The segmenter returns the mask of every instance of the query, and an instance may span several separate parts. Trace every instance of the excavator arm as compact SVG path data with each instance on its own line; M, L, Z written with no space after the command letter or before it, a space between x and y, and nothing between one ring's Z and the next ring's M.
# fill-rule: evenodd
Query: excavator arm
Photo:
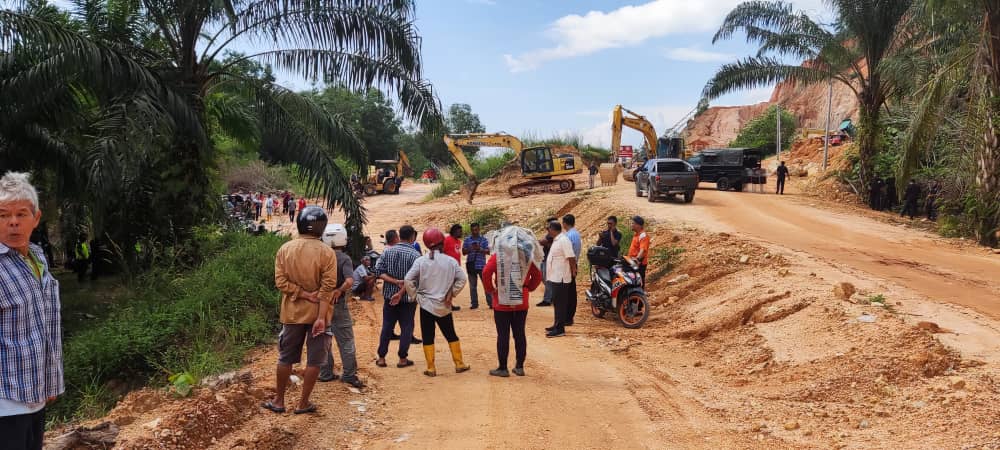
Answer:
M620 105L616 105L613 110L612 119L612 132L611 149L612 159L611 164L602 164L602 172L611 174L608 178L617 179L617 169L611 165L617 165L623 127L627 127L639 131L643 134L647 151L646 155L647 159L655 158L657 154L658 139L654 126L645 117L625 108ZM631 172L625 171L625 180L630 182ZM606 177L602 175L602 181L606 183L613 180L604 181Z
M399 155L397 167L397 173L407 177L412 177L414 174L413 168L407 155L404 151L400 150L398 152Z
M502 147L509 148L519 156L523 149L523 143L515 137L505 133L478 133L476 134L450 134L443 137L449 151L459 166L467 176L468 181L463 187L463 193L468 202L471 203L478 186L478 181L475 173L462 150L462 146L493 147Z

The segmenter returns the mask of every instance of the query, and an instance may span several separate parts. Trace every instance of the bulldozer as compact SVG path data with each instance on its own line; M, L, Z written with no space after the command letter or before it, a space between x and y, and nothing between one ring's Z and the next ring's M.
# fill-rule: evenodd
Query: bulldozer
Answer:
M619 161L619 154L623 127L631 128L639 131L643 134L645 143L644 147L646 151L645 159L651 159L659 157L674 158L684 158L684 142L681 138L664 136L658 137L653 124L643 116L619 105L615 105L612 114L611 162L602 164L600 168L602 184L615 184L619 173L623 173L623 178L629 182L634 181L634 171L621 165Z
M400 149L398 159L394 160L375 160L372 165L368 166L367 174L364 180L362 187L364 195L369 196L380 194L398 194L404 178L413 175L413 171L406 153Z
M508 193L515 198L529 195L547 193L566 193L574 190L576 184L571 178L554 179L554 177L583 173L583 164L579 157L569 154L554 154L550 146L538 146L526 148L519 139L509 134L502 133L447 134L442 138L456 161L470 181L461 190L470 204L478 186L478 181L474 171L462 150L462 146L504 147L512 150L521 170L521 175L528 180L508 188Z

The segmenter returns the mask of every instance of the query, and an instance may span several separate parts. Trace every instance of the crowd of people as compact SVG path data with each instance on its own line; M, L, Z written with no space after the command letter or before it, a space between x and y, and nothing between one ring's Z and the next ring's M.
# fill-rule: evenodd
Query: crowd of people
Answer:
M227 214L257 221L271 221L274 216L287 213L290 222L296 220L296 211L300 211L306 207L306 201L304 197L296 198L294 194L286 190L281 192L273 192L265 194L264 192L250 192L238 191L225 196L224 204Z
M546 338L565 336L567 327L573 326L577 307L577 277L583 242L572 214L546 220L546 233L540 240L529 230L508 224L485 236L479 223L469 224L467 237L463 225L452 224L446 233L435 227L422 232L423 249L418 245L418 231L408 224L384 233L386 248L374 263L365 257L356 267L345 252L347 233L335 234L330 242L324 243L328 220L325 210L314 205L301 209L297 219L298 237L282 246L275 258L275 282L282 294L276 396L261 406L276 413L286 412L285 395L293 365L301 362L303 346L307 358L300 399L293 412L297 414L313 413L318 408L308 400L316 382L339 380L361 389L365 385L357 376L357 355L347 298L373 302L377 280L382 282L382 321L374 365L387 368L391 343L398 340L396 368L415 366L409 355L411 345L422 345L426 366L422 373L430 378L438 375L436 360L437 331L445 339L457 374L472 369L465 361L454 314L462 309L455 299L468 284L471 310L480 308L479 284L496 326L497 367L487 373L496 377L524 376L527 353L527 319L531 292L544 285L544 296L537 306L554 308L553 325L545 329ZM631 217L632 240L627 254L638 262L643 276L649 259L650 244L643 217ZM623 236L613 215L597 235L597 244L619 253ZM344 370L338 375L334 371L332 342L336 341ZM514 343L514 365L509 360L511 339ZM418 317L421 336L414 335Z
M927 186L926 193L921 185L914 179L910 179L907 184L903 193L903 203L900 212L900 217L907 216L913 220L919 213L919 208L922 199L924 212L928 220L936 221L938 214L939 200L941 193L941 187L939 181L933 181ZM869 186L869 207L874 210L894 212L897 207L898 195L895 178L890 177L885 179L877 178L872 181Z

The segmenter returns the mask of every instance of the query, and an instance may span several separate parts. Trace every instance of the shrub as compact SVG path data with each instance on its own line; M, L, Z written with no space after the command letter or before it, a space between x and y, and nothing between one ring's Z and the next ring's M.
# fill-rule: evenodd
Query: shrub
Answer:
M271 166L257 159L244 165L234 165L224 169L224 180L229 192L241 191L248 192L270 192L292 188L290 169L285 167Z
M647 282L652 283L670 273L682 259L682 255L686 249L678 247L656 247L651 251L650 259L655 269L647 278Z
M472 163L474 171L478 180L485 180L493 177L499 174L499 173L508 162L514 159L514 153L509 151L501 154L474 161Z
M273 257L285 238L274 236L254 236L226 233L215 238L224 245L220 253L205 260L197 269L184 273L154 270L125 295L120 307L105 320L67 339L64 345L64 363L67 394L52 407L53 416L60 419L89 417L109 408L113 397L104 388L109 381L135 379L160 380L174 374L188 373L195 379L239 365L247 349L268 340L277 329L277 309L278 297L273 280Z
M469 214L468 220L462 223L463 230L466 236L470 234L470 223L476 223L480 224L482 234L494 230L499 229L501 223L508 219L502 208L494 207L489 208L472 210Z

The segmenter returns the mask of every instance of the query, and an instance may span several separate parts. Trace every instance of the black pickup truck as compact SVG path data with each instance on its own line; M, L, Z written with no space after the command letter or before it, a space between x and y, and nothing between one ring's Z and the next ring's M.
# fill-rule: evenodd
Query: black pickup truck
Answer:
M636 196L640 197L645 193L650 203L663 196L674 197L679 194L683 194L685 203L692 203L699 181L699 176L694 167L683 160L674 158L659 158L648 160L637 172L635 178Z

